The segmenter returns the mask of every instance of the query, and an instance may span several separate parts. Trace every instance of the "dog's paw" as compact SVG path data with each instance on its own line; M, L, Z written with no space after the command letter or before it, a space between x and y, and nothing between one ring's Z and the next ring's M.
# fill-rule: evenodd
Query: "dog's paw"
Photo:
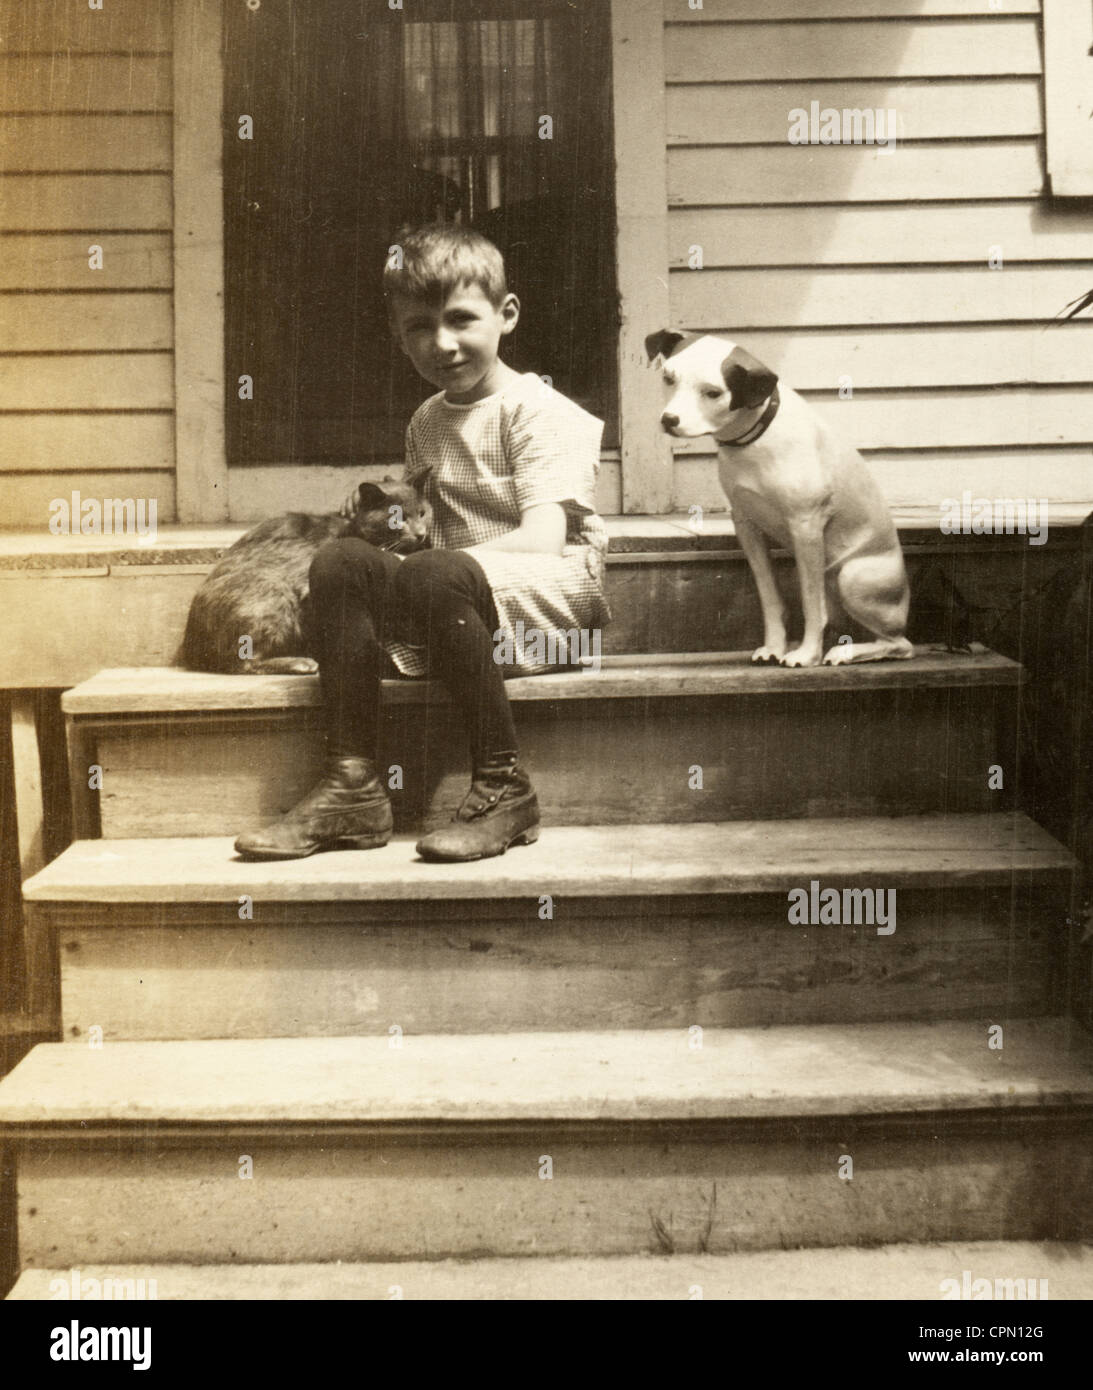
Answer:
M811 667L820 664L821 658L821 652L798 647L800 648L787 652L781 660L781 664L786 667L795 668Z
M762 646L753 652L751 659L752 664L776 664L782 661L784 652L768 646Z
M832 647L826 652L823 658L823 664L827 666L835 666L854 663L855 653L852 643L843 643Z

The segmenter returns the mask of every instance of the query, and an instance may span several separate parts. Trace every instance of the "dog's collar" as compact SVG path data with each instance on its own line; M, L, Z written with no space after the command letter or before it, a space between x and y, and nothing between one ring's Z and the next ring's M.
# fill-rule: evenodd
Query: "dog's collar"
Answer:
M744 447L756 441L769 427L779 410L780 402L778 387L776 385L763 413L757 421L742 434L731 439L725 440L715 436L715 443L720 446L735 447Z

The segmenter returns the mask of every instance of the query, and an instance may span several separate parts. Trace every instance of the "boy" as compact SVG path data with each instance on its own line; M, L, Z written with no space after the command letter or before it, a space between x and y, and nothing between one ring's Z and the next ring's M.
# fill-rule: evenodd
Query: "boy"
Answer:
M423 837L416 849L427 860L472 860L496 855L539 838L539 806L520 757L503 677L548 669L521 659L503 671L496 654L524 649L512 639L516 630L560 633L598 629L609 617L603 593L606 534L593 506L602 424L533 374L519 374L498 358L499 344L517 326L520 302L508 289L501 254L486 238L467 228L442 223L420 229L402 240L400 265L389 260L383 279L391 322L403 351L437 392L416 411L407 430L405 479L418 487L434 508L433 548L401 559L352 537L327 543L311 567L310 588L325 709L327 765L322 781L278 823L238 839L235 848L247 858L299 857L341 845L368 849L386 844L393 828L389 800L374 766L380 681L394 663L404 675L429 674L443 681L468 730L473 783L449 826Z

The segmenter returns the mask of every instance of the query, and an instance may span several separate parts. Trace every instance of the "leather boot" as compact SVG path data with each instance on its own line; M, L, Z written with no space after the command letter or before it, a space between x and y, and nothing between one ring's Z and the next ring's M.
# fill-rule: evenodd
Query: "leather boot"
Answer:
M475 770L472 785L450 825L426 835L416 846L417 853L427 861L466 861L502 855L510 846L535 843L539 836L539 806L527 774L519 765L516 752L491 755L485 764Z
M300 802L278 820L259 830L240 834L235 843L235 851L247 859L269 860L307 857L319 850L337 847L368 849L383 846L389 841L393 826L392 812L388 796L371 760L357 757L328 757L323 778Z

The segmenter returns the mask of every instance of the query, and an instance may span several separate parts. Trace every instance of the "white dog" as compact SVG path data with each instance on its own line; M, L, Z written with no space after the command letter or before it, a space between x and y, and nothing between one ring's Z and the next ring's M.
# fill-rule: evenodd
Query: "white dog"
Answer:
M904 635L909 603L908 583L898 536L886 503L857 451L836 439L795 390L779 384L776 374L732 341L712 335L691 336L665 329L645 339L650 361L660 358L669 398L661 417L662 429L676 438L712 435L718 445L720 481L731 506L736 533L755 578L764 618L764 638L751 660L796 667L912 657L913 648ZM775 582L769 553L771 542L794 552L806 625L801 642L788 651L783 604ZM823 653L829 602L834 613L842 610L876 636L876 641L840 644Z

